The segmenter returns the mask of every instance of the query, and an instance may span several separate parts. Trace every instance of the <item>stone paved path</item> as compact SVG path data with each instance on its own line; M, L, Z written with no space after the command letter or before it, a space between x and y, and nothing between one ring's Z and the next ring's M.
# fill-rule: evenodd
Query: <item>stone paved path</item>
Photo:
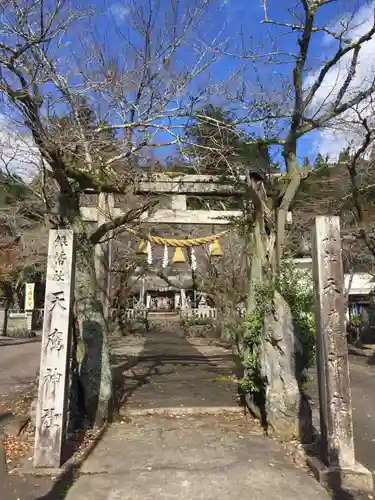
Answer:
M254 500L276 499L281 500L295 498L309 500L328 500L327 494L305 470L298 469L287 460L281 448L269 439L251 430L251 426L244 418L222 415L216 416L187 416L176 418L162 416L140 417L130 423L114 424L84 466L80 477L68 492L67 500L170 500L174 499L205 500L229 500L247 498Z
M212 408L221 407L238 408L238 400L236 390L236 383L233 377L235 367L231 351L220 347L204 345L199 339L189 342L175 334L177 326L172 324L154 329L146 337L140 338L137 342L131 339L115 347L117 368L116 372L119 379L119 384L124 386L124 401L129 412L168 408L195 408L200 407ZM127 355L130 346L133 350L131 357Z
M214 500L249 498L254 500L299 498L319 500L328 500L326 493L306 471L295 467L285 455L282 447L263 436L256 423L246 418L237 401L236 384L230 381L235 367L230 351L202 342L191 343L178 336L176 327L171 323L168 329L153 328L147 336L118 340L114 345L117 380L123 383L126 412L131 417L111 425L110 429L81 469L81 475L66 495L67 500L165 500L173 499Z

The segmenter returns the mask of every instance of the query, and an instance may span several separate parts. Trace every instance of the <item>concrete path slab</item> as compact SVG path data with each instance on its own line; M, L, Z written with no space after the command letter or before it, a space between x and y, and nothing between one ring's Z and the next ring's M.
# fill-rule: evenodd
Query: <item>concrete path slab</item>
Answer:
M245 416L238 403L236 382L233 378L235 366L231 351L219 347L190 342L176 334L175 325L160 329L155 328L138 343L138 352L130 338L117 342L114 359L117 383L123 384L125 411L132 419L113 424L81 469L81 475L67 494L66 500L161 500L178 499L231 500L249 497L253 500L303 498L307 500L328 500L326 493L305 470L296 468L281 446L263 436L258 424ZM167 410L167 415L160 413Z
M306 471L295 467L279 445L262 435L256 423L243 417L221 415L202 417L141 417L130 423L114 424L84 465L81 471L82 475L68 493L67 500L133 500L161 499L218 500L241 498L264 499L272 498L285 499L296 498L328 500L326 493Z
M116 384L123 389L123 400L126 409L135 409L183 407L238 407L237 385L233 377L235 365L231 350L215 346L196 346L177 334L179 326L173 323L167 323L162 327L152 328L138 344L142 348L135 354L131 338L124 338L122 348L121 342L117 341L114 359Z

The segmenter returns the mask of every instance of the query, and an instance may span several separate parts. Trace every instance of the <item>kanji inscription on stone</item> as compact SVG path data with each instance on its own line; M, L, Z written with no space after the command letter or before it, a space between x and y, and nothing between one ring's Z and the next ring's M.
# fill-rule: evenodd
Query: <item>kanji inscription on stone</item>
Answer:
M312 232L313 248L313 262L314 284L316 300L316 331L317 367L320 407L321 441L326 465L334 467L352 467L355 461L354 452L352 413L348 361L348 352L345 327L345 311L344 276L341 253L340 224L339 216L320 216L315 218L315 224Z
M60 372L58 372L57 368L46 368L46 370L44 374L43 375L43 380L46 387L53 392L59 387L59 385L62 375Z
M41 424L43 428L49 428L54 425L58 425L58 420L61 415L57 413L56 412L54 408L43 408L41 419Z
M43 333L41 352L40 372L36 421L36 429L34 455L34 467L59 467L61 463L62 451L65 437L66 419L68 403L68 365L70 350L71 334L70 330L73 305L73 301L75 270L75 238L72 230L50 230L46 282Z
M57 330L59 329L56 328L48 334L47 344L47 348L48 346L52 349L59 350L63 349L64 345L63 344L63 332Z

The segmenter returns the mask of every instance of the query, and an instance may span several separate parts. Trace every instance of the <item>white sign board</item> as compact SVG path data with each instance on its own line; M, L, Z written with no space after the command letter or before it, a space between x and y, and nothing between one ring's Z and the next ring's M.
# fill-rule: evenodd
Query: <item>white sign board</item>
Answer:
M35 283L26 283L25 286L25 308L24 306L25 311L30 311L34 310L34 297Z

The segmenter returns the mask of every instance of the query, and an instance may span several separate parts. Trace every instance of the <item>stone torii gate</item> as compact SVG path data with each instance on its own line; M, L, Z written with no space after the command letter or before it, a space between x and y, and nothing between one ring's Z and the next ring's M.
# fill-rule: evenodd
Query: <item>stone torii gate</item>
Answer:
M179 224L202 225L228 225L231 218L239 216L243 213L239 210L187 210L187 199L188 195L203 196L211 195L228 196L239 194L243 191L230 185L223 184L219 177L204 175L185 175L171 177L165 174L156 174L149 180L141 180L136 187L135 194L144 195L170 195L170 208L157 210L150 216L146 211L139 220L152 224ZM98 223L98 226L123 214L121 209L114 206L114 195L101 192L98 197L98 207L92 207L82 206L81 215L86 222ZM112 257L112 239L108 239L103 243L97 245L95 250L97 275L103 284L103 289L107 291L106 297L103 297L104 311L108 316L109 304L110 276Z
M186 175L175 177L170 177L164 174L156 174L153 181L140 181L136 187L135 194L153 195L170 195L172 206L168 209L160 209L150 216L147 212L142 215L141 219L150 223L181 224L208 224L215 225L228 224L230 217L242 215L240 210L231 211L227 210L187 210L187 195L203 196L212 195L225 195L230 196L243 192L230 186L221 184L218 177L203 175ZM113 195L100 193L98 207L81 207L81 213L85 221L102 223L99 213L107 219L122 215L122 210L114 207Z

